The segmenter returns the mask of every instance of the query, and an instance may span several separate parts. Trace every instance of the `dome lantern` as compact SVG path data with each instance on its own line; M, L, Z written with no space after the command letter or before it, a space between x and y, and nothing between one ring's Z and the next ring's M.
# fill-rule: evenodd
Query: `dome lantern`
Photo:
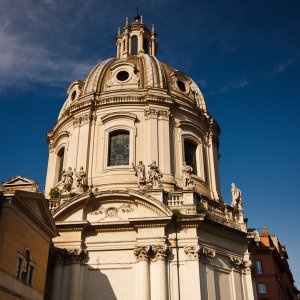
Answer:
M117 53L117 59L126 58L133 55L137 55L139 56L143 54L148 54L152 56L156 56L156 51L158 44L156 40L156 33L154 30L154 24L151 31L147 26L143 24L143 18L138 14L134 17L134 21L130 25L128 22L128 17L126 17L126 22L122 34L119 29L116 37Z

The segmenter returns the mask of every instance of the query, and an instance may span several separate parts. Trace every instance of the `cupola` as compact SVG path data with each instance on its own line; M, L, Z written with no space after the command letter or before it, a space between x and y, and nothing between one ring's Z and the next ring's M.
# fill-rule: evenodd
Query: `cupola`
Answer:
M118 33L116 37L117 51L117 59L126 58L133 55L137 55L148 54L155 57L158 44L156 40L156 34L153 23L151 31L143 22L143 17L137 14L134 18L134 20L130 25L128 21L128 17L126 17L126 22L122 34L119 26Z

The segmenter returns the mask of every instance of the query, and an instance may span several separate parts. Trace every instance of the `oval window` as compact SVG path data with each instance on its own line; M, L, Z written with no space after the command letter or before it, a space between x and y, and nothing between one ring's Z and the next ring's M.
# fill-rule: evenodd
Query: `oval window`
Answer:
M177 84L178 87L181 91L186 92L186 87L184 82L180 80L179 81L178 79Z
M75 99L76 95L76 91L73 91L71 95L71 100L73 101Z
M128 79L129 77L129 73L126 71L121 71L119 72L118 72L116 76L119 81L124 81Z

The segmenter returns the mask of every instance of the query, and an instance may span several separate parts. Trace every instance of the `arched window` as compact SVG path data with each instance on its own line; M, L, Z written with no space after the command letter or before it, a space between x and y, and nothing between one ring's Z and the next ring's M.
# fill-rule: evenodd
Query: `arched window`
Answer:
M134 35L133 37L132 35L131 42L131 55L137 55L138 45L138 39L136 35Z
M196 150L197 146L192 142L188 140L184 140L184 158L186 163L193 168L193 174L197 174L197 165L196 154Z
M123 53L125 50L125 40L123 40Z
M110 166L129 165L129 132L127 131L123 131L117 130L119 131L114 131L109 134L109 141L108 160L108 166Z
M17 264L17 268L16 277L26 283L30 285L32 285L32 282L34 270L34 264L31 259L31 254L29 250L27 249L26 249L23 255L18 254Z
M60 149L57 155L58 163L58 183L61 180L62 176L62 174L64 163L65 148L64 147Z
M144 38L143 41L143 48L146 54L149 54L149 44L148 39Z

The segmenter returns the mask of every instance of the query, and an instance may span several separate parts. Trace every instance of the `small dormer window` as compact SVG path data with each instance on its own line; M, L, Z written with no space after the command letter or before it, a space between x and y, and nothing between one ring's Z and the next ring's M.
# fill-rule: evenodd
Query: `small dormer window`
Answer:
M76 98L77 92L76 94L76 90L74 90L71 95L71 99L72 101Z
M131 55L137 55L138 49L138 39L136 35L134 35L133 37L132 35L131 42Z
M129 77L129 73L126 71L121 71L119 72L118 72L116 76L117 80L122 81L126 81Z
M177 85L179 89L183 92L186 92L186 87L185 83L181 80L177 80Z
M145 53L148 54L149 54L149 44L148 39L144 38L143 41L143 48Z

